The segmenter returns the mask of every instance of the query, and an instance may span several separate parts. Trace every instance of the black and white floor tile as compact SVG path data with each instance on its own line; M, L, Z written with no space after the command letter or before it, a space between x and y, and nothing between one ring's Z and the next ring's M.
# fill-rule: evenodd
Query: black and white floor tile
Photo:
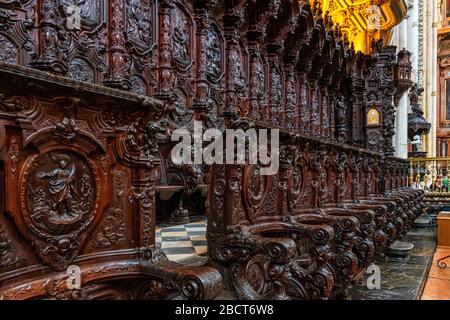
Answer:
M161 247L171 261L179 261L197 256L206 255L207 250L206 233L206 220L199 220L201 221L192 222L187 224L174 226L162 227L156 229L156 245Z

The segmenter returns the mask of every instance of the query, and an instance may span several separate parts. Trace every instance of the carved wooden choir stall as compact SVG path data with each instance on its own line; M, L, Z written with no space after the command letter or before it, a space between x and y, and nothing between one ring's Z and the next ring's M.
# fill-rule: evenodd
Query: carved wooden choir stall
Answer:
M213 299L224 287L244 299L325 299L346 297L351 284L391 244L405 233L422 209L422 193L407 188L408 163L394 157L395 97L410 86L408 56L404 51L398 60L395 47L374 43L372 56L356 52L316 2L292 0L225 0L221 1L141 0L79 1L63 0L5 0L0 5L0 299L162 299L181 295L193 299ZM201 121L204 129L280 129L280 169L275 175L261 175L264 165L174 165L170 156L174 143L170 134L179 127L192 131L194 120ZM155 247L155 221L165 215L175 221L184 221L189 213L205 209L208 217L207 229L209 266L194 268L169 262L162 251ZM67 267L78 266L81 270L81 289L67 288ZM78 29L68 8L73 3L80 7L81 21ZM189 208L186 204L191 196L198 202Z

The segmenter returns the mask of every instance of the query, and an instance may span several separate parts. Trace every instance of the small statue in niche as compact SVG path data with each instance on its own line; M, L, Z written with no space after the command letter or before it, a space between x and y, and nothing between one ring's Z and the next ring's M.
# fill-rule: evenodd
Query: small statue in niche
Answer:
M74 5L80 8L80 16L83 18L90 18L91 16L92 11L91 10L91 4L92 0L73 0L72 3Z
M127 18L127 33L129 38L135 40L139 40L143 42L147 45L149 45L151 40L151 20L150 22L151 12L150 5L148 1L134 0L127 0L126 4L128 8L126 12Z
M423 151L423 146L420 135L415 135L413 139L410 144L413 146L414 151L419 151L419 152Z
M221 49L219 45L219 40L217 35L215 31L209 30L207 34L207 48L208 46L207 55L208 62L207 66L208 74L214 78L218 78L220 76L221 72L220 62L221 58Z
M410 99L410 104L413 105L418 105L420 97L424 91L424 89L420 87L419 87L417 83L414 83L412 88L411 88L409 97Z
M414 83L413 87L411 88L409 96L412 113L413 113L415 117L422 118L423 118L424 114L422 108L420 107L419 100L424 90L423 88L419 87L417 83Z
M50 209L55 213L59 215L59 219L68 220L75 218L75 214L71 211L71 203L77 201L76 189L74 188L75 165L70 163L70 158L66 155L60 154L56 160L58 160L59 167L48 172L42 172L38 174L38 178L48 180L49 188L49 192L51 196L51 205Z
M345 123L346 111L346 107L344 102L344 98L341 96L337 96L336 99L335 109L336 109L337 124L340 125L346 124Z
M186 18L181 18L183 19L179 19L175 25L173 35L173 57L179 62L183 64L189 64L189 30L189 26L188 22Z

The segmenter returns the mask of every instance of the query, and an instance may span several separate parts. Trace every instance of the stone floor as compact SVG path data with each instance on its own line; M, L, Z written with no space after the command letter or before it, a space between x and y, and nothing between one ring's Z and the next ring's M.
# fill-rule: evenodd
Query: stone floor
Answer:
M206 232L206 223L205 216L194 216L190 218L190 223L179 225L159 225L156 229L156 245L160 247L171 261L180 262L187 260L191 261L200 256L205 256L207 251Z
M435 253L428 277L421 299L424 300L450 300L450 257L445 259L440 262L446 264L445 268L438 267L438 260L447 256L450 256L450 247L438 247Z
M414 248L408 257L404 258L398 258L388 257L383 260L376 261L376 265L380 267L381 275L381 289L369 289L367 286L367 279L372 274L367 274L352 288L352 300L415 300L420 299L429 271L436 245L436 227L430 227L428 228L417 228L410 230L403 240L414 243Z

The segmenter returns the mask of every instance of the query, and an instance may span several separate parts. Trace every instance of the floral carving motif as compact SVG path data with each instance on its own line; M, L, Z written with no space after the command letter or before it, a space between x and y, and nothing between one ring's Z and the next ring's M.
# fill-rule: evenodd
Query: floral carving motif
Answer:
M14 253L14 251L12 245L12 241L8 239L5 232L2 227L1 225L0 227L0 269L7 267L12 266L16 264L23 259L19 257Z
M82 59L73 59L69 64L68 76L73 79L76 80L81 81L94 82L94 73L92 69L87 62Z
M104 219L101 225L101 231L96 235L94 246L97 247L109 247L115 245L124 240L125 232L125 212L124 212L126 203L127 191L126 177L125 173L118 170L112 172L113 182L112 188L113 192L113 197L112 202L107 210L106 210Z
M0 34L0 49L1 47L0 54L0 62L3 62L13 64L17 63L18 55L18 51L15 45L4 36Z

